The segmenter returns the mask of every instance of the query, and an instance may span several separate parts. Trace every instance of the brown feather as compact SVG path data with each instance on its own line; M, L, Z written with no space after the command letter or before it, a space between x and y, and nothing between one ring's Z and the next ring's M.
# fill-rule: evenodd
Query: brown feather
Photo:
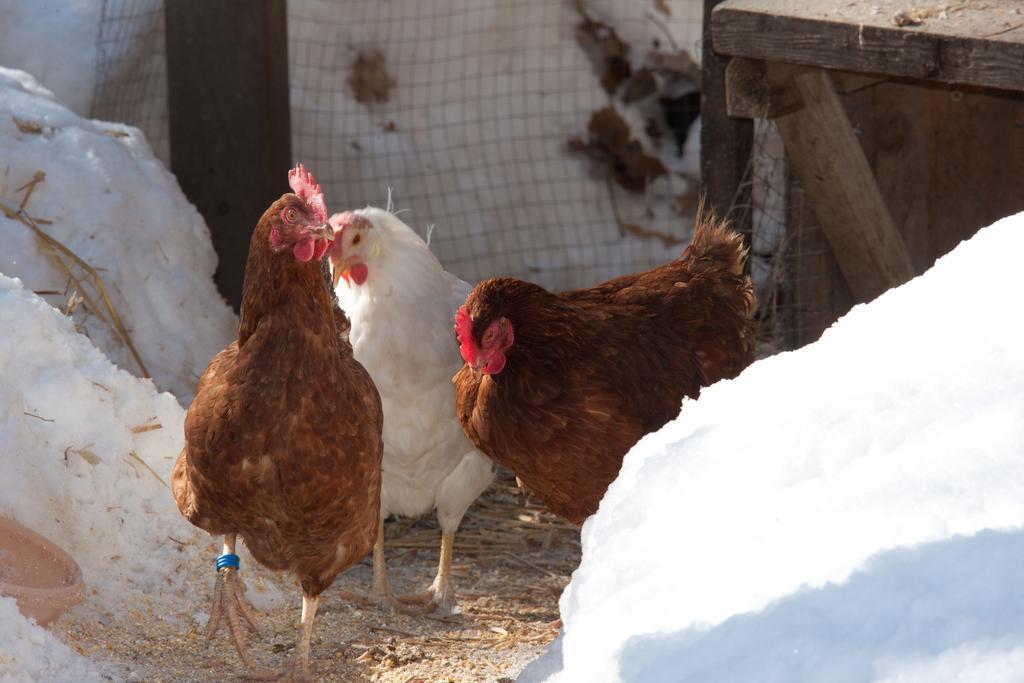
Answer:
M754 359L754 294L750 279L742 274L746 252L741 238L725 223L702 211L692 244L673 262L649 271L616 278L593 288L553 294L536 285L513 279L490 279L479 284L465 301L477 340L494 320L505 316L511 323L516 339L506 353L507 363L502 372L477 379L467 364L455 377L457 411L463 427L474 444L499 464L511 470L556 513L578 524L595 511L602 496L620 469L622 458L638 439L678 416L683 397L697 398L702 387L736 375Z
M307 595L318 596L340 573L365 556L375 541L379 513L382 413L379 395L367 372L353 358L347 338L348 321L338 306L320 261L298 262L288 249L276 253L269 244L270 223L292 195L286 195L268 209L254 231L245 274L238 340L215 357L201 379L185 420L185 445L174 468L172 490L181 513L192 523L213 534L239 533L255 559L271 569L296 573Z

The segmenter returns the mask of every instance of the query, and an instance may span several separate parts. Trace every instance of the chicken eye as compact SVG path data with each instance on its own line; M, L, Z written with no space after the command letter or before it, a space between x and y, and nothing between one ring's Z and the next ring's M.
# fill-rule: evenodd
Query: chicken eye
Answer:
M489 343L493 341L496 333L495 329L492 327L485 333L484 340L485 343Z
M359 244L361 240L361 236L357 234L358 235L355 235L352 241L352 245L354 246Z
M285 221L290 223L294 223L298 218L298 211L294 208L289 208L285 210L284 217Z

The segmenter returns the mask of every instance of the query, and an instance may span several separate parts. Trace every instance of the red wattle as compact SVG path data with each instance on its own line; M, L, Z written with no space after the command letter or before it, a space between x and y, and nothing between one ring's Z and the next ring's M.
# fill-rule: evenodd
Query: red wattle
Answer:
M506 364L506 359L503 353L499 352L493 355L483 369L484 374L494 375L498 374L502 371Z
M353 281L358 285L362 285L368 279L368 269L366 265L362 263L357 263L351 267L350 271Z
M321 239L315 241L315 248L313 256L314 259L319 260L323 257L331 243L328 239Z
M293 254L298 261L307 262L313 257L315 249L313 237L308 237L296 243L293 247Z

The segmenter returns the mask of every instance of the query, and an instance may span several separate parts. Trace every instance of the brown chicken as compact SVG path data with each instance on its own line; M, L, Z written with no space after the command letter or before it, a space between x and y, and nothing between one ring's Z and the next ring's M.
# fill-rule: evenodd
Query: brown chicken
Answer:
M702 387L739 374L754 358L754 292L749 278L742 273L746 251L741 238L724 222L700 210L693 241L675 261L649 271L617 278L593 288L553 294L534 284L502 277L478 283L457 314L455 327L465 365L454 377L458 418L471 441L497 463L510 470L555 513L577 524L595 512L609 484L617 477L624 455L643 435L656 430L678 415L684 397L697 397Z
M375 543L379 516L382 445L382 410L379 395L367 372L354 359L345 334L348 324L334 297L323 256L333 236L319 185L300 165L288 175L294 194L285 194L266 211L253 232L246 269L237 341L215 356L200 380L185 421L185 444L173 471L173 493L180 512L194 525L225 538L207 635L212 638L223 615L249 677L308 679L311 630L320 594L344 571L365 556ZM250 668L239 615L256 626L237 573L236 536L241 536L254 558L268 568L297 575L303 592L301 625L291 670L274 674Z

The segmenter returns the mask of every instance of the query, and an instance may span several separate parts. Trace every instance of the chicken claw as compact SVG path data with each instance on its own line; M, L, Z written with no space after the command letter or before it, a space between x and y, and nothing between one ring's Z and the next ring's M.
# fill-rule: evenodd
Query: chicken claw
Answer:
M248 658L244 634L239 613L254 632L259 632L259 627L252 608L245 599L245 586L238 576L237 555L234 554L235 534L225 536L223 555L218 560L219 569L215 585L213 606L206 630L207 642L211 642L219 627L222 616L226 617L227 624L237 651L244 665L248 667Z
M431 604L422 605L408 604L402 599L394 595L387 574L384 553L384 527L382 519L378 527L378 537L373 550L373 585L370 595L364 595L343 589L340 591L343 598L360 605L370 607L375 607L406 615L417 616L426 614L434 610L437 605ZM415 599L411 602L422 602Z
M434 582L424 593L400 596L398 600L405 604L412 603L425 605L427 609L438 609L449 614L456 612L456 594L450 578L450 572L454 542L454 532L444 532L442 536L441 552L438 571Z
M418 596L412 596L408 599L394 595L389 583L385 577L383 586L375 579L373 589L369 595L358 593L344 589L340 590L341 597L349 601L365 607L373 607L411 616L420 616L432 612L435 608L435 604L414 604L418 603L428 603L430 598L421 601Z
M411 605L423 605L422 610L414 613L421 614L436 610L450 615L456 612L456 599L455 592L447 581L442 585L438 585L436 578L434 583L423 593L407 594L396 596L395 600L401 603L405 608L412 609Z

